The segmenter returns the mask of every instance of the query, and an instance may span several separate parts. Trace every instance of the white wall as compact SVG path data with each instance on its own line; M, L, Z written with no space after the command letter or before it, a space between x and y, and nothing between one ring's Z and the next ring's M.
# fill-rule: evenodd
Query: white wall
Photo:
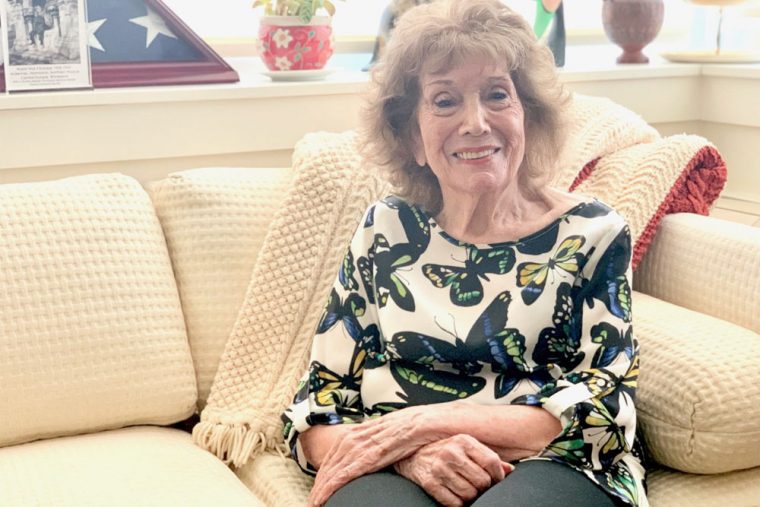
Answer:
M340 131L356 127L367 75L359 73L336 74L324 82L276 84L245 67L248 61L238 61L243 81L238 85L138 88L0 96L0 183L40 180L98 171L120 171L146 181L160 178L173 171L205 166L289 166L290 151L303 134L317 130ZM760 203L760 169L757 155L760 139L760 66L714 66L654 64L630 67L605 65L587 70L564 69L562 78L570 90L582 93L607 96L637 112L664 134L687 132L703 135L714 142L729 163L729 180L724 195Z

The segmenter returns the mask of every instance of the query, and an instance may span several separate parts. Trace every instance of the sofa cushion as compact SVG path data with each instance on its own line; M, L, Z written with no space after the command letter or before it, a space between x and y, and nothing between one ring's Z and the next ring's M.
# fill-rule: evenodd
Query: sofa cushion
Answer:
M649 452L656 461L675 469L688 472L710 474L760 466L760 367L760 336L751 330L665 302L634 291L633 307L634 317L634 331L641 345L639 385L636 402L640 424Z
M80 176L52 182L0 185L0 407L0 446L43 438L146 423L167 424L187 417L194 412L196 397L195 379L179 299L164 238L149 197L136 180L120 174Z
M181 298L197 378L199 408L203 408L221 355L240 307L256 259L272 217L284 198L291 171L286 169L205 168L174 173L167 178L151 185L150 192L165 234Z
M723 474L705 475L688 474L662 468L658 468L650 471L647 478L648 486L648 499L652 507L714 507L718 506L747 507L760 505L760 468L756 468Z
M652 244L634 277L634 288L640 291L683 307L720 318L760 333L760 283L760 229L748 225L687 213L680 213L664 217Z
M189 434L173 429L141 426L86 435L68 437L24 444L0 449L0 505L17 507L36 506L76 507L89 506L131 507L138 506L199 506L258 507L263 505L235 476L221 461L193 445Z

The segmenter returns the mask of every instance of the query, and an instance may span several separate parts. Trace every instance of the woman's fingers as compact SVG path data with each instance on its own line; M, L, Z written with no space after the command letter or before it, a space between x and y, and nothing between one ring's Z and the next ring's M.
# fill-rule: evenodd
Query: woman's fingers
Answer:
M461 434L452 437L467 455L468 460L463 468L458 471L474 484L482 491L499 482L505 477L505 473L501 459L497 453L470 435Z
M468 500L464 500L444 485L438 484L425 491L444 507L463 507Z

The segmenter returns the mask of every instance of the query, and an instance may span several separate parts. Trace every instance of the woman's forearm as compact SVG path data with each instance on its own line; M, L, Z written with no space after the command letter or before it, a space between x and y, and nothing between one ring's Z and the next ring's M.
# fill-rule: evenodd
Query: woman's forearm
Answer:
M533 455L545 448L562 430L558 419L542 408L520 405L476 405L465 401L448 403L447 417L440 417L440 412L436 411L439 417L432 413L428 421L432 432L450 435L467 434L493 449L508 461Z

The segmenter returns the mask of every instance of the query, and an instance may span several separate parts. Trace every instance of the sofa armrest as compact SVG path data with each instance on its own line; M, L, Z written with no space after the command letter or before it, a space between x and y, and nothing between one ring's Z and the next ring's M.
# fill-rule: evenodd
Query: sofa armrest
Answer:
M760 335L748 329L707 315L680 307L634 291L633 295L634 333L640 344L640 373L636 396L637 420L651 457L657 462L674 469L692 473L710 474L760 466L760 376Z
M634 288L639 291L683 307L714 316L755 331L760 332L760 266L760 229L745 225L689 213L679 213L664 217L648 251L634 275Z

